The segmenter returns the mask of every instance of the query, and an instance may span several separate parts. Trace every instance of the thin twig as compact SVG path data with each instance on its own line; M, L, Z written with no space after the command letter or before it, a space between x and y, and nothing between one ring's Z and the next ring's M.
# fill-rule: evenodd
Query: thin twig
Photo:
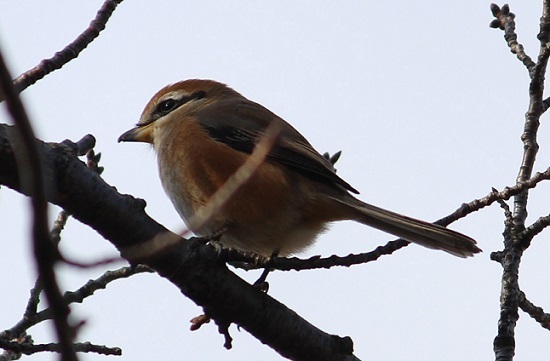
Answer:
M150 273L155 272L148 267L143 265L138 265L134 267L125 267L112 271L108 271L96 279L90 280L78 289L74 291L67 291L63 296L63 301L68 305L72 303L82 303L87 298L94 294L96 290L105 289L108 284L116 280L130 277L136 274L143 273ZM0 333L0 339L12 339L22 334L31 327L45 320L53 318L53 312L51 308L47 308L35 314L24 318L11 328Z
M83 269L87 269L106 266L112 265L117 263L126 262L125 258L117 257L110 257L103 259L88 262L82 261L78 261L65 257L67 256L62 256L61 260L68 265L78 268Z
M492 204L498 200L507 200L529 189L535 188L537 184L545 180L550 180L550 168L548 168L543 172L537 172L532 178L516 183L516 185L512 187L506 187L501 191L496 193L492 191L486 196L482 198L474 200L459 207L454 213L435 222L437 224L446 226L455 221Z
M50 232L50 237L52 241L56 244L58 244L61 240L61 233L65 226L69 216L70 216L68 212L61 210L58 215L57 219L54 222L54 224Z
M523 45L517 41L517 35L515 32L515 14L510 12L509 6L506 4L502 6L502 8L495 4L491 4L491 11L496 19L491 22L490 27L497 28L504 30L504 37L512 53L516 54L517 58L524 64L529 72L530 74L535 65L535 64L531 58L525 53Z
M30 355L40 352L59 352L63 349L59 343L37 344L13 342L0 339L0 348L21 354ZM109 347L102 345L96 345L89 342L85 342L83 343L74 343L73 348L76 352L93 353L104 355L122 356L122 350L117 347Z
M511 211L510 207L506 202L505 200L501 199L497 199L497 201L504 212L505 219L504 223L505 227L504 234L511 234L513 231L513 214ZM498 194L498 191L494 188L492 189L493 193Z
M107 22L118 5L123 0L106 0L93 19L86 30L80 34L77 38L63 49L55 54L52 58L42 60L38 65L22 74L13 81L14 86L17 93L21 92L34 83L43 78L50 73L62 67L70 61L76 58L94 39L98 37L101 31L105 29ZM0 101L3 100L2 94L0 94Z
M547 227L550 226L550 215L546 215L548 216L543 216L538 219L530 226L526 228L523 232L518 235L518 241L522 242L523 248L527 248L528 244L533 238L535 236L541 232Z
M144 265L138 265L134 267L132 266L123 267L113 271L108 271L96 279L94 280L90 280L84 285L75 291L71 292L65 292L64 297L65 301L69 304L74 303L82 303L85 298L92 296L96 290L105 289L108 284L115 280L131 277L131 276L142 273L154 273L154 270Z
M370 252L358 254L352 254L345 256L341 256L333 255L329 257L323 258L319 256L314 256L308 259L276 257L270 260L262 258L258 259L250 257L237 250L223 249L220 253L220 257L226 261L230 262L235 267L249 270L263 268L269 266L273 269L283 271L298 270L327 269L337 266L349 267L353 265L362 264L377 260L381 256L390 254L401 248L407 246L411 243L401 239L389 242L385 246L380 246Z
M43 289L42 285L39 278L38 278L30 292L29 298L23 317L25 320L37 314L37 308L40 301L40 295ZM58 244L60 241L60 234L64 227L69 216L69 214L62 210L59 214L50 232L50 238L54 244Z
M30 295L24 312L24 318L28 318L37 313L37 308L40 301L40 295L43 289L41 284L40 279L37 279L33 287L30 291Z
M544 312L542 308L535 305L527 299L525 293L521 291L519 297L519 305L523 311L530 315L534 319L544 328L550 330L550 314Z

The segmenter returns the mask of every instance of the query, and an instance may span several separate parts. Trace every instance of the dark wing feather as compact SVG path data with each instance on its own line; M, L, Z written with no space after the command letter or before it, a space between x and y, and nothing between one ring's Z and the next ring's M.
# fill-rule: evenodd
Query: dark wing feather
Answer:
M251 154L255 145L273 120L279 119L282 125L280 139L267 156L269 160L287 166L309 178L334 186L339 186L356 194L360 193L337 175L331 163L314 149L311 145L295 128L261 105L247 100L238 100L232 99L228 101L220 101L202 109L198 117L202 125L212 138L242 152Z

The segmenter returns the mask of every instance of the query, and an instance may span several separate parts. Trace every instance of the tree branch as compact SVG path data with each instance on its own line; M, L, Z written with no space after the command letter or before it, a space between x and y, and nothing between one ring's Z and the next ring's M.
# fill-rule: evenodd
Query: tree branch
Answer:
M57 343L39 344L12 342L0 339L0 348L13 352L20 353L27 355L31 355L40 352L58 352L62 351L61 345ZM73 348L76 352L93 353L104 355L113 355L118 356L122 355L122 350L117 347L109 347L101 345L95 345L86 341L85 343L77 343L73 344Z
M13 84L17 93L21 92L31 85L43 78L50 73L61 68L70 61L74 59L94 40L98 37L101 31L105 29L108 20L116 8L123 0L106 0L102 6L98 11L95 18L91 22L87 29L83 32L72 42L60 51L55 54L52 58L42 60L38 65L22 74L13 81ZM0 103L6 98L0 90Z
M524 64L529 72L530 74L535 65L535 64L531 58L525 53L523 45L517 42L517 35L515 31L515 14L510 12L509 6L506 4L502 6L502 8L495 4L491 4L491 9L492 13L495 18L490 25L493 28L498 28L504 31L504 37L512 53L516 54L517 58Z
M119 279L126 278L139 273L150 272L155 272L144 265L138 265L134 267L123 267L113 271L108 271L94 280L90 280L80 288L72 292L68 291L64 293L63 298L67 305L74 303L82 303L88 297L92 295L99 289L105 289L107 285L111 282ZM8 340L16 338L25 333L31 327L45 320L52 319L53 313L51 308L44 309L39 312L29 312L28 306L23 317L15 326L0 333L0 339Z
M328 334L316 328L284 305L250 285L228 270L225 264L219 261L216 250L195 239L183 240L138 262L148 265L173 283L188 297L203 308L205 312L221 326L234 322L285 357L295 360L357 360L353 353L353 343L349 337L340 337ZM161 235L173 235L144 212L145 202L127 195L121 195L75 157L76 145L66 141L61 144L46 144L36 141L45 163L44 168L49 182L54 187L48 195L48 200L60 206L82 222L90 226L121 250L144 243ZM0 124L0 183L24 193L21 186L12 146L15 131L13 127Z
M528 227L520 234L518 238L522 243L522 248L527 248L530 242L533 238L535 236L541 232L550 225L550 215L546 215L548 216L543 216L538 218L532 225Z
M519 304L522 310L528 314L540 324L544 329L550 330L550 314L544 312L542 308L535 305L527 299L524 292L520 292L519 300Z
M549 44L550 38L550 0L545 0L538 38L541 44L536 64L523 51L523 47L517 43L517 36L515 32L514 14L509 11L508 4L499 8L496 4L491 4L491 10L496 19L491 23L491 27L498 27L505 31L505 38L510 48L528 68L531 81L529 89L530 104L525 117L524 131L521 137L524 151L521 165L516 180L516 184L520 184L528 180L531 176L538 151L537 136L541 116L548 107L543 98L545 76L550 50ZM518 310L520 300L519 275L519 267L524 250L529 246L531 239L519 237L531 237L543 222L525 232L525 222L527 215L528 190L527 189L514 197L514 208L512 214L512 226L508 224L504 233L504 251L493 254L492 258L499 261L503 267L502 284L500 303L501 310L498 325L498 333L494 341L494 349L497 361L503 361L512 360L515 353L515 327L519 317Z

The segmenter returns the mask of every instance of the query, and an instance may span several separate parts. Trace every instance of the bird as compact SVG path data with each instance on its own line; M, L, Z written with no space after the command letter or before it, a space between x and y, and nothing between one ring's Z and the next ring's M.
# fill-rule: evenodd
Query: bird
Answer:
M161 184L179 214L191 231L197 235L207 237L215 235L222 246L267 257L274 255L287 256L299 253L311 246L319 235L325 231L330 223L337 221L352 220L383 231L410 242L465 258L481 252L474 239L448 228L399 214L361 201L353 195L360 193L339 176L331 162L313 148L306 138L287 122L263 106L248 99L225 84L213 80L199 79L188 79L168 85L157 92L145 107L136 126L120 135L117 142L142 142L151 144L156 153ZM273 144L267 149L264 159L213 214L202 222L193 222L194 218L209 204L215 195L250 158L255 148L273 127L277 135L271 138Z

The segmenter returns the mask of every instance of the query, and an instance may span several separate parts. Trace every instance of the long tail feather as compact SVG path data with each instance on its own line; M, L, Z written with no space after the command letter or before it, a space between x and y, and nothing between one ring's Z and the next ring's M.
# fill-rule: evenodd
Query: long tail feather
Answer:
M460 233L441 226L412 218L377 207L363 202L351 196L352 201L343 200L336 198L331 198L334 200L353 209L353 220L378 229L414 243L433 249L439 249L459 257L466 258L482 251L476 245L476 241L469 237Z

